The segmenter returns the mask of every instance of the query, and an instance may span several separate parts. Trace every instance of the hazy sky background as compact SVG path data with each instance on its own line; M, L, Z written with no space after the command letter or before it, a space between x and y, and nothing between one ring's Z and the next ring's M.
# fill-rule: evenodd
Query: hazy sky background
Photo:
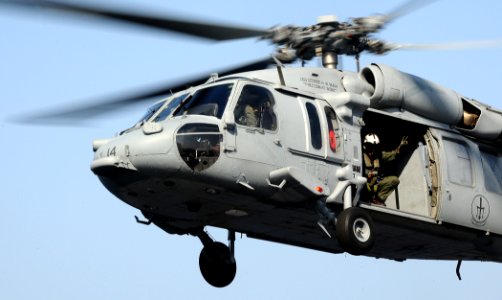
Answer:
M198 258L202 245L198 239L190 236L171 236L156 227L136 224L134 215L140 213L109 194L89 169L92 158L91 142L95 138L107 138L133 124L144 112L145 106L122 111L92 121L89 127L59 127L22 125L6 121L11 117L124 92L200 74L209 73L268 55L273 49L266 43L251 39L218 43L87 18L63 17L57 15L8 9L0 5L0 240L0 299L336 299L500 299L501 264L465 261L462 267L463 281L458 281L455 274L456 262L418 261L397 262L345 255L336 255L237 236L236 245L237 275L233 283L225 289L212 288L199 273ZM403 1L354 0L350 1L228 1L94 0L109 5L177 16L198 16L207 19L266 28L286 24L306 25L315 23L319 15L335 14L341 19L391 11ZM387 63L409 73L424 77L456 90L461 94L501 108L502 66L502 48L455 51L402 51L379 57L363 55L362 66L374 62ZM392 23L378 36L389 41L419 43L496 39L502 38L502 1L465 1L445 0L433 3ZM210 233L221 241L226 241L226 231L209 228ZM344 67L354 71L354 62L346 57Z

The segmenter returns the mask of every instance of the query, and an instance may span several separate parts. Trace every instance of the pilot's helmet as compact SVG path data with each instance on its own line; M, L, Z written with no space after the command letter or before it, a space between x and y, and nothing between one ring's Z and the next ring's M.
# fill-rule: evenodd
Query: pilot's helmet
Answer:
M376 148L380 143L379 136L373 133L370 133L366 135L364 139L363 144L365 147L366 148Z

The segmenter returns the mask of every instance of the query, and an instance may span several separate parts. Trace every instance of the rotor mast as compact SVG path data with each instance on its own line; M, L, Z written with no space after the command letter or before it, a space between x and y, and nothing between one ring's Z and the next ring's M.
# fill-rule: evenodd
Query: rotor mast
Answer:
M320 53L319 53L322 58L322 63L323 67L331 69L336 69L338 66L338 53L332 49L329 49L325 47L319 47ZM336 15L327 15L318 17L317 21L317 25L321 27L328 26L335 28L338 28L339 24Z

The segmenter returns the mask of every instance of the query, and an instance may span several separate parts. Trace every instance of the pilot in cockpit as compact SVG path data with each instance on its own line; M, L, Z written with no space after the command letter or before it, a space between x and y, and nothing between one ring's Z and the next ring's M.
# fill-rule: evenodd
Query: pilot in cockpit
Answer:
M273 106L272 99L264 89L253 86L246 86L243 90L236 107L235 112L235 118L237 123L242 125L270 130L276 130L276 118L272 108Z

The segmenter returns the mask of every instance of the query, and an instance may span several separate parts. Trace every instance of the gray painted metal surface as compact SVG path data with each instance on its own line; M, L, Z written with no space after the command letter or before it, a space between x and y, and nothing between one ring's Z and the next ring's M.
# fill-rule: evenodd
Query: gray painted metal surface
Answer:
M149 119L142 121L113 139L96 141L94 145L95 158L91 168L110 191L123 201L137 208L154 223L169 233L190 234L208 225L245 233L249 236L335 253L344 252L327 221L331 215L355 205L362 208L375 220L375 238L379 241L366 255L399 260L410 258L425 259L460 259L502 261L502 254L498 247L502 230L502 154L500 150L502 126L502 116L500 112L426 80L399 71L388 66L374 64L357 73L317 68L282 68L283 82L276 70L264 70L238 74L216 80L177 94L161 102L163 106ZM410 144L394 168L401 183L388 200L386 207L371 205L367 194L362 155L364 133L378 131L388 148L404 135L409 135ZM254 110L257 115L253 125L244 122L244 99L249 89L267 96L270 100ZM230 86L229 94L195 100L195 96L224 86ZM477 123L468 125L463 123L465 109L477 114ZM173 106L171 100L188 93L186 99Z

